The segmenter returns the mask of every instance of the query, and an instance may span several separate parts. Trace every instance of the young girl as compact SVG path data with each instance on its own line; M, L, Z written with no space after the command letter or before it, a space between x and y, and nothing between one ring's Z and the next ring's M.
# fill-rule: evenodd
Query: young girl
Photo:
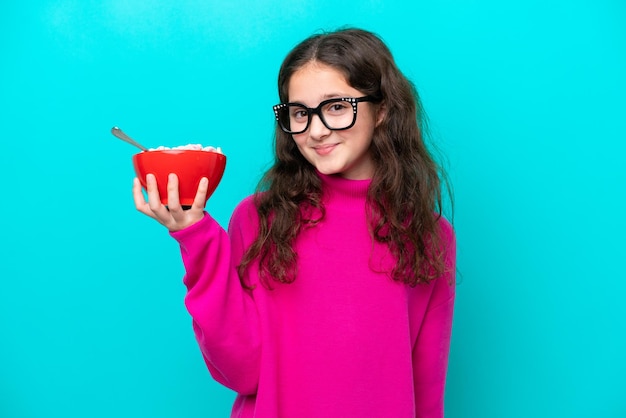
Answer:
M276 119L275 162L262 181L258 192L242 201L234 211L227 233L203 208L207 179L201 182L192 208L184 212L178 202L178 180L174 174L168 178L169 210L161 205L154 176L147 176L147 203L136 178L133 190L136 209L164 224L180 245L185 270L186 302L200 350L214 379L238 393L232 412L233 417L339 418L360 417L443 417L444 390L454 302L455 242L452 227L441 215L441 171L425 147L421 130L421 110L414 87L399 71L389 50L376 35L362 30L350 29L311 36L295 47L284 60L277 80L281 103L273 107Z

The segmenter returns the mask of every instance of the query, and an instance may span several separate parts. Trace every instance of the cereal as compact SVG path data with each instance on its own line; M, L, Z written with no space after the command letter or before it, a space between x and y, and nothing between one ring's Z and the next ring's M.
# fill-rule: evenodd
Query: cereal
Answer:
M211 152L215 152L223 154L221 147L217 147L209 146L204 147L200 144L186 144L188 145L183 145L169 148L171 147L160 146L156 148L151 148L147 151L175 150L197 150Z

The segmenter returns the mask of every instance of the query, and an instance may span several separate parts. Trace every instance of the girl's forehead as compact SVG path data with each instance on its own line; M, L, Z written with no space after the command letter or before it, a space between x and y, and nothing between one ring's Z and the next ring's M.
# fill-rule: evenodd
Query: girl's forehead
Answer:
M317 62L310 62L293 73L289 81L288 88L288 98L291 102L295 101L305 103L311 105L315 105L321 101L331 97L352 96L359 94L358 90L349 85L343 73L339 70L333 67Z

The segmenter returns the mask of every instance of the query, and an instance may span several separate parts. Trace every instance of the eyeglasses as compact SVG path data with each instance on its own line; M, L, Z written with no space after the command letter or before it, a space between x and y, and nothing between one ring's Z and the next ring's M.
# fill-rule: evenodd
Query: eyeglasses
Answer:
M364 96L357 98L344 97L340 98L334 98L323 101L315 108L311 108L299 103L283 103L273 106L274 113L280 127L283 131L289 134L299 134L304 132L308 129L313 115L318 115L323 124L330 130L343 130L351 128L356 123L357 113L357 104L360 102L373 102L378 100L371 96Z

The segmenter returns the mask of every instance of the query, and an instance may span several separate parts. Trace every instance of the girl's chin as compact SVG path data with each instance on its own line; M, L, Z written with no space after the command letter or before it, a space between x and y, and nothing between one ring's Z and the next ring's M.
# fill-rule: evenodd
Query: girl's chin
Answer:
M321 173L325 175L341 175L343 171L337 168L336 168L323 165L316 165L315 168Z

